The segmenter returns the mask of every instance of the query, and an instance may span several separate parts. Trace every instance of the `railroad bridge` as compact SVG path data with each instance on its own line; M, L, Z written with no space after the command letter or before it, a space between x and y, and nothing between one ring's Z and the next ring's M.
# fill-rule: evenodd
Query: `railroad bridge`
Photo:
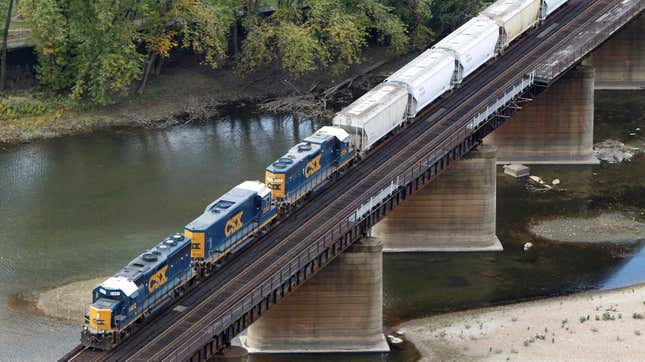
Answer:
M589 125L589 84L593 84L593 66L605 73L598 75L608 88L642 86L643 64L634 72L633 64L622 61L630 71L621 70L615 52L585 59L623 27L635 19L641 25L645 0L574 0L539 27L519 40L500 57L468 78L459 88L422 111L408 127L382 144L349 172L321 191L264 237L256 241L182 298L145 323L139 331L109 353L77 349L65 356L64 360L115 360L143 361L203 360L226 348L233 338L248 328L246 343L251 352L342 351L380 351L388 349L382 334L382 239L390 249L435 249L437 245L419 247L419 239L392 246L403 232L392 226L405 210L407 202L394 212L404 201L416 198L423 200L426 191L446 205L452 198L446 187L423 187L445 172L435 184L441 184L443 178L451 178L447 185L464 176L479 179L455 185L469 190L473 184L484 184L469 194L473 197L458 200L454 210L475 207L481 216L468 215L464 218L483 234L478 240L471 240L472 233L462 240L461 250L492 250L502 248L495 236L494 176L496 157L503 162L536 154L525 151L534 147L550 147L552 152L539 153L539 158L520 160L526 162L590 162ZM571 106L553 106L553 100L568 101L577 103L575 121L565 127L542 123L553 117L560 123L572 117ZM454 232L459 213L448 212L440 229L447 233ZM525 107L511 122L506 123L514 112ZM557 114L545 118L546 108ZM545 134L547 125L557 136ZM545 145L546 140L555 140L556 145ZM455 246L438 245L446 251ZM627 72L630 78L616 77ZM432 215L437 210L427 209L426 213ZM642 49L637 60L643 62ZM468 155L483 142L483 147ZM603 64L609 58L613 64Z

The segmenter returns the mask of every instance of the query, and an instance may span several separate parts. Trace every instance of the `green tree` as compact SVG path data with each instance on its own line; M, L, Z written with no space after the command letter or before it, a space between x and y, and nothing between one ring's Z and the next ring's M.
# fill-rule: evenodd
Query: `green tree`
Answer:
M403 23L392 13L390 8L375 0L344 1L340 0L312 0L307 3L309 7L304 7L301 1L282 1L278 2L278 10L266 19L262 19L254 14L248 14L244 22L247 32L247 37L243 44L237 67L242 72L247 72L277 60L281 66L295 76L299 76L306 72L322 67L328 67L333 73L339 73L360 60L360 52L367 44L369 38L373 35L379 44L387 45L394 53L406 51L407 37Z
M143 23L141 27L141 35L147 51L146 65L141 83L138 89L139 94L143 92L152 68L155 63L160 65L163 59L169 57L172 50L178 47L188 48L203 57L203 62L215 68L219 67L225 61L228 41L228 32L235 19L232 10L235 4L231 1L227 1L171 0L162 1L154 0L149 0L143 18Z
M125 94L133 80L139 77L143 57L137 52L136 43L138 37L134 20L141 14L141 3L137 0L123 0L119 1L103 0L39 0L30 2L23 2L23 12L30 22L32 33L39 59L37 70L39 79L42 84L54 90L67 90L77 100L86 99L98 104L106 104L112 102L114 95Z
M72 63L74 71L74 79L71 91L72 98L79 100L88 99L95 103L103 105L113 102L113 95L122 95L127 93L132 82L140 77L144 57L137 51L136 42L138 36L134 20L140 15L139 0L123 0L119 1L107 0L73 0L71 21L73 22L71 29L73 42Z
M14 3L14 0L10 0L0 5L0 20L4 20L4 26L2 34L2 42L0 50L0 56L1 60L0 65L0 91L4 91L6 86L7 50L8 35L9 31ZM1 17L4 16L4 19Z
M28 1L22 3L23 7L22 13L26 16L30 23L31 31L39 61L36 69L40 83L54 90L60 90L68 88L73 84L73 78L74 70L72 64L72 50L70 8L71 0L41 0L32 2Z
M481 9L483 5L483 0L436 0L431 2L430 7L432 15L431 25L437 35L445 35L458 27L477 14Z

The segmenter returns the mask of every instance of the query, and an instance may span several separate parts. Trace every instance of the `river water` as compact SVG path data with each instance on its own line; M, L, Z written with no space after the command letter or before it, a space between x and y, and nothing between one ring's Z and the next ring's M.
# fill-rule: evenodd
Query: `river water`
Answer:
M231 187L245 179L262 179L264 167L322 124L259 114L247 109L227 111L227 117L160 130L124 130L61 138L8 147L0 152L0 360L52 360L78 343L79 326L37 315L20 306L29 294L75 281L93 278L114 272L140 251L171 233L178 231L210 202ZM627 246L555 243L540 239L528 233L528 225L535 221L556 216L589 216L612 210L627 211L641 218L645 207L645 157L640 156L631 162L611 165L564 167L543 166L532 168L532 173L550 179L560 177L564 191L536 192L523 182L498 173L498 235L506 250L500 253L449 254L397 254L384 256L384 317L387 327L406 320L446 311L484 306L589 289L613 288L645 281L645 252L638 243ZM595 141L611 138L634 144L645 143L645 92L596 92ZM344 356L340 359L402 361L414 358L416 352L406 344L401 350L382 355ZM521 245L530 241L536 246L525 254ZM255 358L264 361L282 360L283 356ZM320 356L306 359L325 360L330 356ZM644 131L630 136L638 126Z

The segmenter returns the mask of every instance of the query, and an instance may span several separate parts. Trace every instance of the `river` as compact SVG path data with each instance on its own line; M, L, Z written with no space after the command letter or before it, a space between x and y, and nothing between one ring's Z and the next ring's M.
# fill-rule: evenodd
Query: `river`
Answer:
M61 138L8 147L0 152L0 324L0 360L50 360L58 357L78 343L80 327L27 312L22 306L30 293L75 281L93 278L114 272L139 252L167 235L178 231L211 201L243 179L262 179L264 167L282 154L298 140L309 135L320 125L316 122L259 114L249 109L237 109L218 119L178 126L162 130L120 130ZM553 243L533 236L527 230L531 222L554 216L587 216L611 209L637 213L645 211L645 156L622 164L567 167L541 166L532 168L532 173L549 178L560 177L564 191L537 192L521 181L498 173L498 235L506 250L500 253L446 254L397 254L384 256L384 319L387 326L409 319L437 313L591 289L613 288L645 281L645 252L638 243L627 246ZM645 144L645 131L629 136L638 127L645 129L645 92L596 92L595 140L615 139L634 144ZM400 350L382 355L342 356L352 360L409 360L416 355L412 348L405 346ZM523 252L522 245L530 241L536 245L529 253ZM252 360L280 360L276 357L261 357ZM320 356L306 359L324 360L329 357Z

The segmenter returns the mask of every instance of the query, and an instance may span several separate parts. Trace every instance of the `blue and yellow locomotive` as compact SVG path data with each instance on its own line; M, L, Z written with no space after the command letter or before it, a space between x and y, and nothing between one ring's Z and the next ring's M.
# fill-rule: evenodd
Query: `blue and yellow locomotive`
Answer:
M137 322L147 315L166 303L174 293L180 292L193 277L190 255L191 240L183 235L177 234L168 238L150 250L138 256L116 274L108 279L93 290L92 303L85 317L85 325L82 332L81 341L86 346L107 350L118 344L120 340L132 332Z
M231 190L208 206L203 214L187 225L184 232L186 236L192 239L192 246L191 255L195 267L201 270L208 269L223 257L241 247L256 234L266 231L277 215L276 209L273 205L271 191L262 183L258 181L245 181Z
M322 127L318 131L290 149L288 153L274 162L266 168L265 177L266 186L271 189L275 203L282 207L289 207L313 190L340 169L347 165L353 160L355 152L350 143L351 136L343 129L334 127Z

